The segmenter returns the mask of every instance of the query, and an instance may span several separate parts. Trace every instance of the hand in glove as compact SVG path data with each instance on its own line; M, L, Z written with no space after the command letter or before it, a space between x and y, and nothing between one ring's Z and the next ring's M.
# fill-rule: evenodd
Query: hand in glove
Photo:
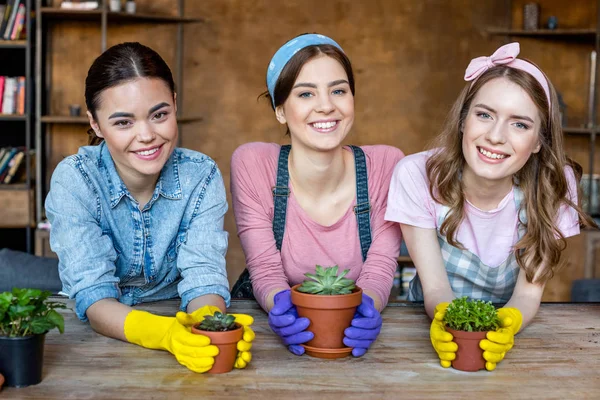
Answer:
M214 358L219 352L218 348L210 343L208 336L192 334L190 327L182 325L175 317L158 316L144 311L133 310L127 315L124 325L124 333L127 341L147 348L165 350L174 355L178 362L195 372L202 373L211 369L214 363Z
M254 321L251 316L243 314L230 314L235 317L235 321L241 325L242 325L244 331L242 339L237 344L238 354L234 366L236 368L245 368L252 358L250 350L252 346L252 342L256 335L250 327ZM201 323L206 315L214 315L214 312L221 310L219 308L212 306L204 306L195 311L190 314L183 312L178 312L176 315L177 320L183 325L187 327L194 326Z
M483 357L486 361L486 370L493 371L496 367L497 363L501 362L504 358L506 354L514 345L514 337L519 331L522 325L522 314L517 308L501 308L497 310L500 321L500 328L493 332L487 332L486 339L480 340L480 348L484 350Z
M362 298L362 302L358 307L353 319L350 327L346 328L344 332L345 336L342 342L347 346L353 348L352 352L353 356L358 357L363 356L379 334L382 326L382 319L380 314L374 306L374 302L372 298L363 293Z
M449 304L448 302L442 302L435 307L434 316L430 328L430 338L433 346L440 360L441 367L447 368L451 366L451 362L455 359L458 346L453 340L453 335L446 331L444 322L443 321L446 310Z
M276 334L282 338L283 342L288 348L289 351L296 355L300 355L304 354L305 348L300 345L314 339L314 334L306 330L311 322L306 318L299 318L297 312L296 308L291 301L291 293L289 289L277 293L274 298L274 305L268 315L269 326Z

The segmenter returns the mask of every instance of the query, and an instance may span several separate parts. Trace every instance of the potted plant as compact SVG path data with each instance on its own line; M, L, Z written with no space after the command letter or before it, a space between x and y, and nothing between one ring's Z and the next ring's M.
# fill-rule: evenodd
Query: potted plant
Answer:
M320 358L337 358L344 357L350 354L352 349L343 345L344 330L349 327L354 316L357 307L362 303L362 289L356 286L353 280L344 277L350 270L344 270L338 277L338 265L326 268L316 264L316 274L305 273L307 279L301 284L293 286L291 292L291 301L296 306L299 317L307 317L310 321L309 331L313 332L314 338L304 345L306 354Z
M485 369L485 361L483 357L483 351L479 345L480 341L485 338L488 331L493 331L497 330L500 324L496 309L492 303L479 300L470 300L465 296L463 297L454 299L447 307L444 319L446 330L452 334L454 338L454 342L458 344L458 349L455 360L451 362L453 368L464 371L477 371L481 369Z
M232 370L238 353L237 346L237 342L242 339L243 333L243 328L240 324L236 323L234 316L219 312L215 312L214 316L206 315L202 322L192 327L192 332L196 334L204 335L210 338L211 344L216 345L219 349L219 353L215 358L215 362L212 368L207 372L215 374L225 373Z
M64 329L64 318L55 309L66 308L64 304L45 300L52 294L48 291L43 291L35 289L25 289L15 288L10 292L0 293L0 372L4 377L6 386L23 387L40 383L42 378L43 355L45 334L52 329L57 328L61 334Z

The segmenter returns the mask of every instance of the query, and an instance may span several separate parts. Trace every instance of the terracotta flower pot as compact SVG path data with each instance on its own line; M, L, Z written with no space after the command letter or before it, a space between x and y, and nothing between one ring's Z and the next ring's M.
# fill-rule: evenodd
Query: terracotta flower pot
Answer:
M350 354L352 349L343 345L344 330L349 327L354 316L356 309L362 302L362 289L357 287L350 295L318 295L303 293L297 290L300 284L291 287L291 301L296 306L299 316L308 318L310 322L308 330L314 333L314 338L305 344L306 353L312 356L322 358L337 358L344 357Z
M229 372L233 369L238 352L237 347L237 342L243 338L243 327L238 324L237 329L230 331L225 331L217 332L200 330L196 327L192 327L192 332L200 335L204 335L210 338L212 345L216 345L219 349L219 353L215 358L215 362L212 368L207 372L213 374L217 374Z
M483 351L479 346L480 341L486 337L487 332L470 332L454 330L446 327L446 330L452 334L454 338L453 341L458 344L458 349L455 360L452 363L452 367L459 370L471 372L477 371L485 368L485 361L483 357Z
M0 392L1 390L5 380L3 375L1 373L0 376Z

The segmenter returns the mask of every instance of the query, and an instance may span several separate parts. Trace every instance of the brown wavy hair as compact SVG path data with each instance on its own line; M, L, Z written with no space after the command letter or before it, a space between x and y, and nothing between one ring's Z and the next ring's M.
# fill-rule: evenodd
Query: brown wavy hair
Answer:
M472 102L479 90L488 82L494 79L504 78L520 86L531 98L538 109L541 119L539 138L541 145L540 152L532 154L524 166L515 175L513 180L525 196L520 208L525 210L527 221L518 221L526 227L526 232L514 246L518 265L525 271L528 282L546 283L561 266L560 253L566 248L566 241L556 224L560 206L564 204L574 208L578 213L581 226L597 226L593 220L583 212L581 206L581 189L578 184L577 204L573 203L567 195L569 190L564 166L571 166L578 183L583 172L581 166L566 156L563 149L563 136L556 92L550 81L546 78L549 86L551 103L550 107L544 90L538 81L531 75L521 70L504 66L496 66L486 71L472 84L467 84L454 104L448 116L443 130L436 140L435 147L445 151L435 151L426 164L426 168L431 196L438 202L450 208L448 215L440 228L440 233L445 236L450 244L458 248L465 249L456 239L457 231L464 217L465 194L460 175L466 162L462 151L463 127Z

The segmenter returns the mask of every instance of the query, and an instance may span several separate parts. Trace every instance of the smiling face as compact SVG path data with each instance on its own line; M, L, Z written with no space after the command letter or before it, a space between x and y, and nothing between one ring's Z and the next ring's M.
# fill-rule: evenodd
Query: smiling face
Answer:
M312 59L304 64L286 101L276 108L276 116L279 122L288 125L292 141L292 146L297 147L301 146L319 151L327 151L338 147L351 129L354 118L354 97L350 89L347 75L342 65L334 59L326 55L322 55Z
M150 78L138 78L105 90L100 95L99 106L96 111L96 121L88 110L88 116L96 135L104 139L121 177L126 185L130 179L157 179L163 167L170 156L176 145L178 134L175 97L166 83L160 79Z
M512 176L522 168L533 153L537 153L540 149L540 131L541 121L539 111L532 99L523 88L506 78L496 78L484 84L473 99L465 119L463 127L462 151L466 162L463 172L463 178L471 184L495 182L512 185Z

